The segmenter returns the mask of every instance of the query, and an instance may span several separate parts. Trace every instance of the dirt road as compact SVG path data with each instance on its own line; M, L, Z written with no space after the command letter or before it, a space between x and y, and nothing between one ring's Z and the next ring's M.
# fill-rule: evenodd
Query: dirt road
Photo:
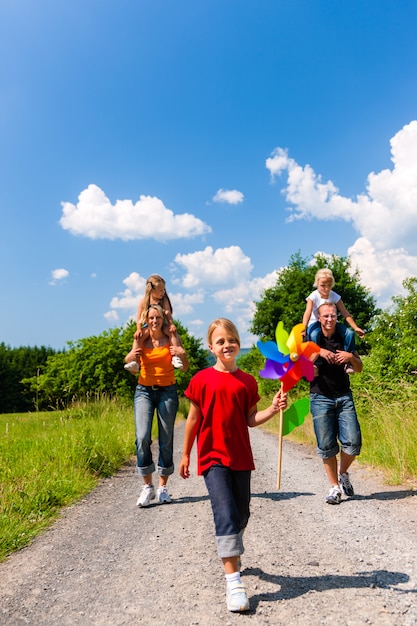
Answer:
M0 566L0 623L4 626L52 626L193 625L214 626L228 624L272 625L289 624L297 626L335 625L416 626L417 619L417 492L384 486L376 474L354 463L351 476L357 495L337 506L325 505L324 498L328 488L321 463L312 449L284 441L281 490L276 490L277 438L257 428L251 434L257 469L253 474L251 516L245 537L242 574L251 602L251 611L244 615L228 613L225 604L225 585L220 563L216 556L212 517L203 479L195 475L195 457L192 463L193 477L185 482L176 473L168 483L174 503L139 509L135 505L140 484L132 464L112 478L104 480L96 490L78 504L66 510L58 521L29 547L12 556ZM175 455L178 468L184 423L176 427Z

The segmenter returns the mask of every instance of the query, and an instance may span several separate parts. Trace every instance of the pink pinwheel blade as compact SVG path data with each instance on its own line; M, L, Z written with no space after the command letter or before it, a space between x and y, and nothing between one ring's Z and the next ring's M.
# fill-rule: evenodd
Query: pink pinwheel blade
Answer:
M299 361L298 361L301 373L301 376L306 378L307 380L311 382L314 378L314 366L312 362L307 358L302 355L299 359Z

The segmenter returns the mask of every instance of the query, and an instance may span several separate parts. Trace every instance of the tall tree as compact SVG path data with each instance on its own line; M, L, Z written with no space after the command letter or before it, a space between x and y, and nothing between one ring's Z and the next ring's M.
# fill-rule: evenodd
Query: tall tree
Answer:
M322 255L318 255L313 258L302 258L299 252L290 258L288 266L278 273L276 285L265 290L261 300L257 304L250 331L263 340L274 340L275 329L278 321L282 321L286 330L290 331L295 324L301 323L306 303L306 298L313 289L315 275L318 269L326 267L332 270L336 282L334 290L340 294L346 307L361 328L367 328L371 319L377 312L374 298L370 295L369 290L360 283L360 276L358 270L352 271L349 259L333 255L329 257Z

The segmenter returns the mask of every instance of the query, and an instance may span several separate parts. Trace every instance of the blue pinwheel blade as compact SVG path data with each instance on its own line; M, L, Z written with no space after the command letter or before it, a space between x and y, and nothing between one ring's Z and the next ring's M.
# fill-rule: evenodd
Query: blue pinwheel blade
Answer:
M289 355L285 355L281 353L278 349L276 344L272 341L264 342L258 341L257 346L260 351L266 358L279 363L287 363L289 359Z
M274 361L267 359L265 363L264 369L259 372L260 376L264 378L273 379L280 379L286 373L287 369L282 363L278 363Z

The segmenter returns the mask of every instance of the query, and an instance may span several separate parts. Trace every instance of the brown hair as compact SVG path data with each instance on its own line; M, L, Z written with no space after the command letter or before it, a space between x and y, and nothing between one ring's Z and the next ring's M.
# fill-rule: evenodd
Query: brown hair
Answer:
M150 302L152 290L162 287L165 289L165 293L163 299L168 306L171 316L173 312L171 303L165 287L166 283L164 279L160 275L154 274L149 277L146 282L145 293L143 303L143 310L141 322L145 323L147 315L148 310L152 302ZM165 315L163 315L164 321L165 319Z

